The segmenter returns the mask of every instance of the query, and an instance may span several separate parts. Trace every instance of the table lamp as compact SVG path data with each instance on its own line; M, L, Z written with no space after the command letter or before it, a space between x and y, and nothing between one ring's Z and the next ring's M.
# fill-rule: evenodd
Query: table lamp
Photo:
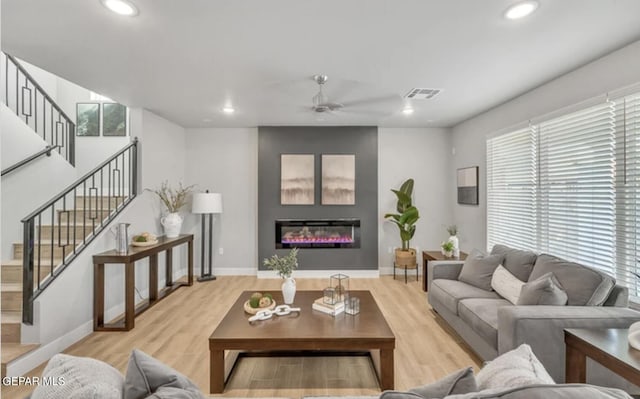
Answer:
M201 214L201 274L197 281L202 281L215 280L216 278L212 273L213 227L213 214L219 214L223 213L222 200L222 195L219 193L210 193L208 189L203 193L196 193L193 195L192 208L192 213L197 214ZM208 215L209 219L208 237L205 238L205 215ZM208 241L208 267L205 273L205 248Z

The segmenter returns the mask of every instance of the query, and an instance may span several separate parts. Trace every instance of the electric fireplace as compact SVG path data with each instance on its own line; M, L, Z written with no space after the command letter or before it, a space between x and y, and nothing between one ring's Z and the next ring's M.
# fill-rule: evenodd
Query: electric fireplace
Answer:
M280 249L297 247L298 248L360 248L360 219L284 219L275 221L275 248Z

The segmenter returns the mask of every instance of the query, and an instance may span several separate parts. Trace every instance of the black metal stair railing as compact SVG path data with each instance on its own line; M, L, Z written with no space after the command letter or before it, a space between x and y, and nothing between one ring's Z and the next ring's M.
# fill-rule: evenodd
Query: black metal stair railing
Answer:
M23 229L22 257L23 261L23 323L33 324L33 302L97 236L137 195L138 164L138 150L139 144L137 137L128 145L92 170L49 201L22 219Z
M61 108L21 64L11 55L4 53L0 53L0 75L4 88L2 95L2 99L5 105L14 112L45 141L52 147L56 147L58 152L71 164L75 166L75 123L65 113Z

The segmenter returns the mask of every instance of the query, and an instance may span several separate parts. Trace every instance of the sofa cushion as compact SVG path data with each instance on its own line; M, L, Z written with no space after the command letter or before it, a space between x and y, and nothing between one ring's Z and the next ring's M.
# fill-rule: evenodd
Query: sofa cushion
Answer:
M464 263L458 279L469 284L487 291L491 291L491 278L496 268L500 265L503 260L503 255L488 255L478 250L474 249L466 259Z
M134 349L130 356L125 379L124 399L141 399L146 398L153 394L158 393L157 398L172 397L165 395L167 390L161 392L160 387L166 387L175 388L181 392L181 396L176 396L176 398L204 398L199 389L195 384L186 377L175 370L156 359L139 350Z
M533 270L528 281L533 281L550 272L552 272L568 295L568 306L600 306L605 302L615 284L615 279L597 270L547 254L543 254L538 256Z
M417 394L424 398L439 398L454 394L463 394L477 391L477 387L472 366L459 370L446 376L439 380L429 384L410 389L409 392Z
M38 385L32 394L30 399L80 399L89 398L122 399L124 381L123 377L118 370L106 363L92 358L78 357L62 354L57 354L50 359L41 376L55 383Z
M528 282L523 286L518 300L516 305L544 305L563 306L567 304L568 297L566 292L561 286L554 274L550 272L533 281Z
M387 390L380 395L380 399L418 399L441 398L450 395L459 394L463 394L476 391L477 387L472 367L467 367L450 374L435 382L411 389L407 392Z
M437 279L432 282L430 291L430 295L441 303L450 311L454 314L458 315L458 303L461 299L470 298L487 298L498 299L499 297L495 292L487 291L473 286L466 283L455 280Z
M479 371L476 377L479 390L495 388L512 388L535 384L555 384L553 380L527 344L522 344L517 348L503 354L491 361L486 363L484 367Z
M514 388L503 388L489 389L473 393L447 396L445 399L548 399L554 398L571 399L633 399L629 394L619 389L583 384L566 384L558 385L536 384Z
M504 306L513 306L510 302L504 299L493 299L469 298L460 301L458 307L458 315L473 331L479 335L494 348L498 347L497 339L498 319L498 308Z
M491 255L502 255L504 258L502 265L511 273L523 282L527 282L532 271L538 255L534 252L512 248L504 245L497 244L492 248Z
M523 286L525 283L509 272L506 268L501 265L499 265L494 272L491 281L492 288L502 297L506 299L513 304L517 303Z

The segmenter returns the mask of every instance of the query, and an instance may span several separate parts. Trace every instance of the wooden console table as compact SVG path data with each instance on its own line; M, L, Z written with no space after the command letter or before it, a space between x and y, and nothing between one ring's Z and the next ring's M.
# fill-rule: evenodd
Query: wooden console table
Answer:
M158 244L146 247L139 247L129 246L128 254L119 254L114 250L107 251L93 256L94 270L94 331L128 331L134 328L134 323L135 316L140 314L174 291L182 286L191 286L193 282L193 234L185 234L174 238L158 237ZM104 319L105 287L105 276L104 267L106 263L119 263L125 265L125 311L123 320L110 324L105 324ZM148 302L141 305L136 310L135 301L135 262L145 258L149 258L149 297ZM188 277L187 282L173 282L172 274L173 248L188 242ZM166 251L166 280L165 288L158 292L158 253Z
M427 267L429 261L437 261L443 263L449 262L450 263L460 263L466 259L468 255L467 253L460 251L460 257L445 257L440 250L436 251L422 251L423 261L423 291L428 291L428 282Z
M589 357L634 384L640 385L640 352L629 346L628 339L628 329L564 329L566 349L565 370L565 383L586 383L586 357Z

